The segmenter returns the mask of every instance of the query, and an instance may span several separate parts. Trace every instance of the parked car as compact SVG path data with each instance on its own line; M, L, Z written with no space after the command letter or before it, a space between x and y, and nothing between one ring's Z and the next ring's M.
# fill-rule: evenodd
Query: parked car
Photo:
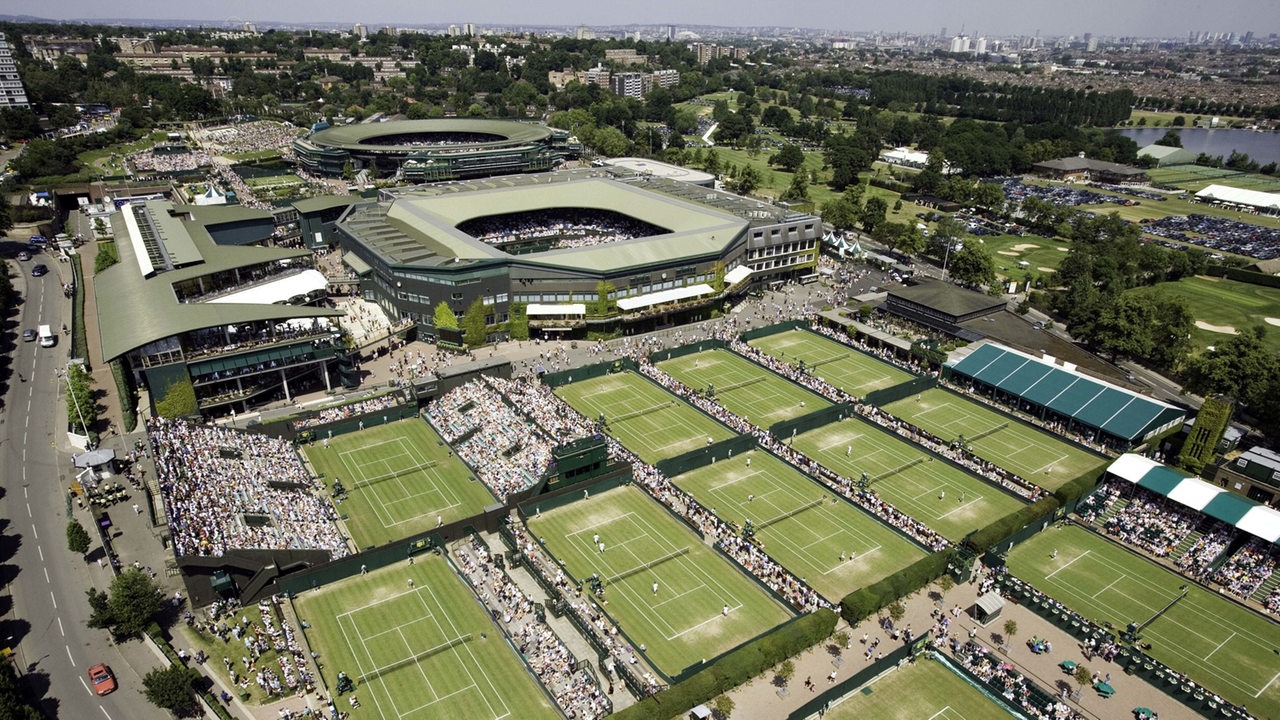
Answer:
M31 273L32 277L39 277L44 275L48 273L48 269L46 265L42 264L36 264L32 269Z
M31 342L37 339L37 331L34 329L25 329L22 336L24 342Z
M88 669L88 675L95 693L100 696L106 695L117 689L117 682L112 672L108 666L100 663Z
M31 258L31 254L26 250L22 250L18 252L17 259L20 261L29 261Z

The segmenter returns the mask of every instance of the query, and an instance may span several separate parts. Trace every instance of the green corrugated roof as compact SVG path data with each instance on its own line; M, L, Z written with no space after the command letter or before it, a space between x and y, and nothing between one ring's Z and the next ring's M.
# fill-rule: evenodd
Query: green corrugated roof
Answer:
M221 303L179 303L171 286L176 282L225 270L277 260L310 255L307 249L265 248L250 246L220 246L214 243L201 223L168 216L169 202L151 201L146 205L154 217L162 216L166 233L181 233L178 242L195 250L203 261L147 278L141 275L127 231L119 214L111 216L121 262L96 275L94 281L101 346L103 359L108 361L155 341L202 328L262 320L285 320L295 318L337 316L342 313L330 309L294 306ZM267 211L250 211L269 216Z
M1148 470L1138 482L1140 486L1164 496L1168 494L1188 477L1184 474L1163 465L1159 465Z
M1241 496L1228 492L1223 492L1212 499L1202 508L1202 512L1209 516L1235 526L1248 512L1258 505L1257 504Z

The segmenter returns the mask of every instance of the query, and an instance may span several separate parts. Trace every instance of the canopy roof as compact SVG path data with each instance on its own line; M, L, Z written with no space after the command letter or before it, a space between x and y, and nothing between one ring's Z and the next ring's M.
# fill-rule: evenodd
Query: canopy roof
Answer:
M300 273L291 275L210 300L211 303L236 303L269 304L285 302L296 296L307 294L327 288L327 281L323 274L313 269L307 269Z
M736 267L726 273L724 279L725 283L729 286L735 285L749 277L752 273L751 268L744 264Z
M585 303L558 304L549 304L531 303L527 306L526 313L530 316L583 316L587 313Z
M678 287L628 298L618 299L617 304L622 310L627 311L696 297L715 293L709 284L701 283L692 286Z
M1049 359L1042 359L999 345L990 343L978 346L975 350L952 365L954 372L994 387L1041 407L1047 408L1087 426L1131 442L1142 440L1150 434L1182 420L1186 413L1173 406L1080 373L1070 363L1060 367Z
M1265 209L1280 210L1280 193L1271 193L1222 185L1212 184L1196 193L1195 198L1202 200L1225 202Z
M1109 466L1107 473L1166 497L1180 504L1231 525L1236 528L1272 543L1280 542L1280 512L1251 500L1137 454L1124 454Z

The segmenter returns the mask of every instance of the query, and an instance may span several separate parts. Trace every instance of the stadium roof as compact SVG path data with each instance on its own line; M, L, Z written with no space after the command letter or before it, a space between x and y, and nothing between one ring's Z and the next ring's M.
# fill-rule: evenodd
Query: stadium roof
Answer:
M377 150L387 152L408 153L423 150L423 146L413 144L397 145L368 144L369 140L384 136L438 133L485 134L497 136L494 140L463 144L479 147L543 141L551 136L551 131L543 125L505 120L471 119L452 118L448 119L410 120L337 126L318 131L308 136L309 141L317 146L339 148L347 150Z
M640 175L650 175L693 184L710 186L715 180L715 176L709 173L667 163L645 158L624 157L604 160L610 166L626 168Z
M1280 542L1280 512L1251 500L1137 454L1123 454L1108 467L1108 473L1175 501L1183 505L1272 543Z
M141 273L134 242L116 242L121 261L94 276L95 294L98 298L98 321L103 358L108 361L153 342L198 329L264 320L280 320L341 315L337 310L276 304L179 302L173 288L174 284L185 280L258 264L308 256L311 252L304 248L289 249L217 245L201 221L210 208L176 207L166 201L146 201L145 205L148 215L159 222L178 245L197 253L192 263L177 269L148 276ZM111 216L116 238L131 237L138 230L126 227L126 218L133 218L126 210ZM252 211L270 219L268 211Z
M435 191L401 194L390 203L357 207L341 222L342 227L391 265L439 265L460 260L513 260L525 265L546 266L594 272L665 263L720 253L748 227L747 221L723 211L659 193L646 191L644 186L587 175L550 176L539 182L513 183L490 183L477 190L473 185L448 194ZM663 234L580 248L572 248L514 256L461 232L456 225L479 217L566 207L619 212L668 230Z
M948 362L954 372L999 389L1037 406L1047 408L1084 425L1130 442L1138 441L1161 429L1181 422L1186 415L1181 409L1080 373L1070 363L1060 367L1050 360L1042 360L1016 350L991 343L978 346L964 357Z
M982 311L997 311L1007 306L1007 301L1002 297L995 297L959 287L943 281L927 281L913 286L891 289L887 296L904 299L956 317L960 317Z
M1195 197L1202 201L1215 201L1248 206L1280 213L1280 193L1270 193L1259 191L1239 188L1223 185L1211 184L1196 193Z

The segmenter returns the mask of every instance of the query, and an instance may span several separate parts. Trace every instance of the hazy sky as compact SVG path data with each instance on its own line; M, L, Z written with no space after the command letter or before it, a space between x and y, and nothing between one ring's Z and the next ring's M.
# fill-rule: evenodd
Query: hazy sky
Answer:
M944 25L952 35L963 29L971 35L1010 35L1014 34L1077 35L1089 32L1099 35L1182 36L1190 30L1266 34L1280 32L1280 3L1276 0L909 0L905 2L854 0L645 0L626 2L591 0L528 1L490 0L447 2L440 0L214 0L210 2L175 2L171 0L127 0L115 3L98 0L58 0L42 3L25 0L0 0L0 13L27 14L55 19L142 18L213 21L217 25L229 20L282 21L305 19L317 22L364 23L369 26L436 23L617 25L626 23L793 26L858 31L882 30L938 33Z

